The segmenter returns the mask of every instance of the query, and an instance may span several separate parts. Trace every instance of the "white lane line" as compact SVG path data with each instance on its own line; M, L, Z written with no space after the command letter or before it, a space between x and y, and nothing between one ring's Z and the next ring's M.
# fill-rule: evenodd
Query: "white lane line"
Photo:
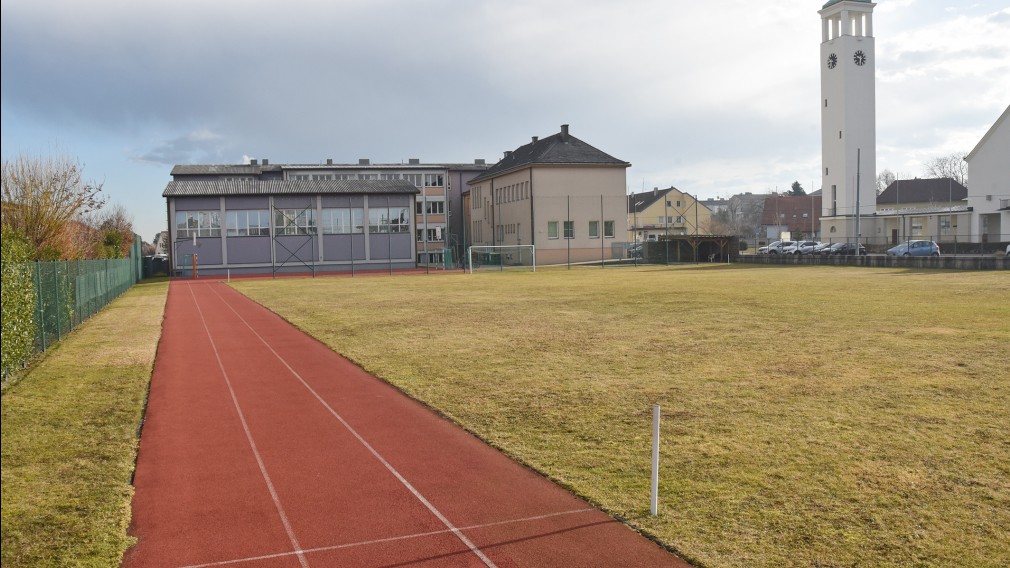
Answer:
M452 533L449 529L440 530L350 543L306 549L301 552L306 554L333 551L342 549L425 537ZM461 527L460 530L473 530L511 524L516 524L556 517L596 511L592 508L583 508L522 518ZM294 552L286 552L274 554L213 562L209 563L183 566L179 568L206 568L248 562L253 562L291 556Z
M277 493L253 438L251 432L217 348L208 326L201 307L191 287L188 287L199 314L202 323L214 352L220 370L223 376L231 396L232 401L245 432L246 437L264 480L291 544L302 568L308 568L308 563L303 553L281 503Z
M489 568L497 568L493 562L410 483L338 413L310 386L298 372L291 367L285 359L276 352L273 348L226 299L222 296L215 286L214 291L221 301L233 311L236 315L250 330L328 411L333 416L395 477L433 514L454 534Z

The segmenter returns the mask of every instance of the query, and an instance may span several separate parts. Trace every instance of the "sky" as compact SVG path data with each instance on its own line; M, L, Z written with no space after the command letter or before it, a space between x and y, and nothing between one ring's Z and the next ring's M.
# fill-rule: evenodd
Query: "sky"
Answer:
M147 242L167 226L164 191L174 164L242 163L252 157L276 163L354 163L365 157L375 163L496 161L534 136L547 137L569 123L572 135L632 165L627 172L628 191L675 186L702 199L787 189L796 180L808 191L820 188L820 1L526 0L352 0L263 2L259 0L187 0L131 2L104 0L1 0L0 126L4 161L19 155L69 155L84 165L85 177L103 184L104 195L133 214L134 228ZM923 176L923 164L932 158L971 150L1010 103L1010 0L879 0L875 9L877 166L905 177Z

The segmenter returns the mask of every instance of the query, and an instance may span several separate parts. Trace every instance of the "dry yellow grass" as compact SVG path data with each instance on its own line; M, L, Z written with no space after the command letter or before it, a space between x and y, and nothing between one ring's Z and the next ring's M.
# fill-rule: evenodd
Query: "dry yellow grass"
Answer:
M709 566L1010 566L1010 281L1005 273L916 271L885 269L724 266L549 270L527 273L245 281L234 286L368 369L434 407L503 450L662 540L691 560ZM659 517L648 516L651 404L659 402L664 414Z
M163 281L138 284L92 317L45 354L20 380L5 391L2 398L2 563L5 568L48 566L116 566L133 539L126 534L130 518L131 481L137 445L137 432L161 330L168 283Z

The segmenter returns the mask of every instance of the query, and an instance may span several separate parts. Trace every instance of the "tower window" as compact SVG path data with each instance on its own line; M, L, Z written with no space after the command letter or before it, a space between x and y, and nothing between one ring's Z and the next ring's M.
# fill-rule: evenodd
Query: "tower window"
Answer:
M842 132L840 129L839 134L839 139L843 138L842 137Z
M824 99L824 107L827 108L828 106L828 99Z
M825 176L827 176L829 172L829 170L826 166L825 168Z

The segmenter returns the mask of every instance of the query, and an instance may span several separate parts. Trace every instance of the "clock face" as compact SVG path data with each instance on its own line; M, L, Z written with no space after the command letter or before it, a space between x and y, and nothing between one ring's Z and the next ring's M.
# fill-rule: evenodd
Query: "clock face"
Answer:
M831 53L828 57L827 60L827 66L830 70L831 69L835 68L837 64L837 57L835 53Z
M856 65L863 66L866 62L866 56L863 51L859 50L854 53L853 59Z

